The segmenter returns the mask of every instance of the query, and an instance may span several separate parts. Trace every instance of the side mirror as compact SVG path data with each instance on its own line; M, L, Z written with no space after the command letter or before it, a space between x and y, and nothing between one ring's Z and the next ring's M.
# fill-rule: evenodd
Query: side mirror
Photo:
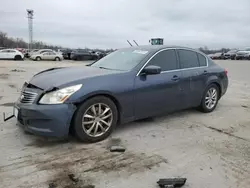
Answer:
M161 72L161 67L153 65L148 65L150 66L145 67L142 72L144 74L149 75L160 74Z

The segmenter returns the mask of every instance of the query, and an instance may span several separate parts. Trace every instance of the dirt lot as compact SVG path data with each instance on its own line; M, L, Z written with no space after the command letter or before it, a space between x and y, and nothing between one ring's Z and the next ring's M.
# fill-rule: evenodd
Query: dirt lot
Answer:
M97 188L153 188L157 187L156 181L160 178L180 176L188 179L185 187L190 188L248 188L250 183L250 109L250 61L217 61L217 63L226 68L229 73L230 83L228 91L225 96L221 99L217 108L213 113L204 114L194 110L188 110L150 120L140 121L118 127L110 139L96 144L82 144L71 138L67 141L62 141L51 139L46 139L24 133L16 124L15 118L4 123L1 117L0 122L0 187L9 188L18 187L22 188L36 187L60 187L91 188L93 184ZM0 61L0 112L12 112L12 104L18 97L22 84L38 71L56 66L84 66L83 62L26 62ZM107 148L117 142L128 148L124 154L118 154L110 153ZM75 183L67 177L72 173L80 180Z

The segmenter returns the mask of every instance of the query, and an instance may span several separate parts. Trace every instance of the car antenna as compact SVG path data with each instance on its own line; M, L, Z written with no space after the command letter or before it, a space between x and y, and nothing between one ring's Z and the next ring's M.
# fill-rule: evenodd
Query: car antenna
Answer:
M138 46L139 46L137 42L134 40L132 41Z
M128 39L127 41L130 45L132 47L133 46L129 41Z

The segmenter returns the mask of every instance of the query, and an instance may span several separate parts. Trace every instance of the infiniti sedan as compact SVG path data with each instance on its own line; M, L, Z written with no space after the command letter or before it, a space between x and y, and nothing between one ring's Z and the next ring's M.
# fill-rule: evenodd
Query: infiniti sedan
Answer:
M215 64L211 59L201 52L189 48L179 47L162 46L142 46L123 49L118 50L87 66L66 68L62 67L45 70L33 76L30 81L24 84L19 98L14 107L14 114L21 126L27 131L35 134L44 136L65 137L69 134L69 130L73 130L78 138L83 141L92 142L96 142L107 138L118 124L155 116L184 109L197 107L204 112L212 112L216 107L219 100L226 92L228 85L227 71Z

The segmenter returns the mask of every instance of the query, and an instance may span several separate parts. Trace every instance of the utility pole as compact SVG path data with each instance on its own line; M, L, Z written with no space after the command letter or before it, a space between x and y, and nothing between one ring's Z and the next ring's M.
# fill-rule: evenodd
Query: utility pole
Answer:
M29 36L29 40L28 49L31 50L32 50L33 36L33 19L34 11L30 9L27 9L28 21Z

